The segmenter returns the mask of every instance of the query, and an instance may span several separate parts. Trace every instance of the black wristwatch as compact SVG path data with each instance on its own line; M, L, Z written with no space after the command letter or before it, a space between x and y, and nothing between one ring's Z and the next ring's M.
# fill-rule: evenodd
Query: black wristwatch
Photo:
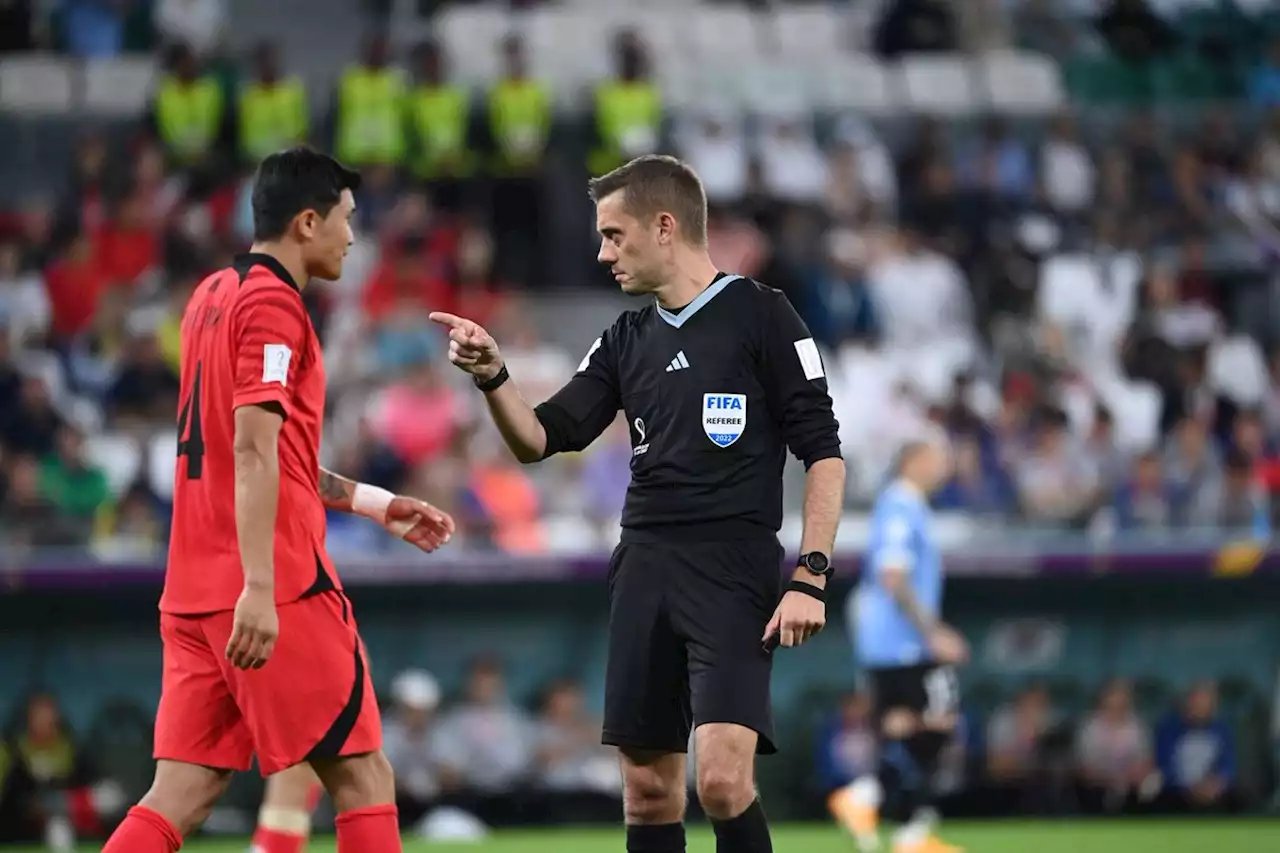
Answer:
M834 569L828 556L820 552L815 551L800 555L797 566L805 569L814 576L830 577L833 573Z
M473 381L477 389L484 393L488 393L498 389L510 378L510 374L504 364L498 373L486 380L482 380L478 377L473 377Z

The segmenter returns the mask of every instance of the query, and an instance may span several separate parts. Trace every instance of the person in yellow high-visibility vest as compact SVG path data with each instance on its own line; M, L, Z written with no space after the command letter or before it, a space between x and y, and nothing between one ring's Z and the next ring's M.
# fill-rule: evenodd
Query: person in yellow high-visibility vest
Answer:
M410 162L414 176L428 185L438 206L455 211L461 204L470 180L476 174L478 159L472 145L473 104L470 90L465 86L449 82L445 58L441 46L432 40L419 45L415 51L418 81L407 97L408 124L412 143Z
M225 138L227 112L223 87L215 77L203 73L197 58L189 48L179 45L170 53L169 72L159 81L152 107L152 118L156 135L171 159L180 165L191 167L205 164L216 155Z
M390 66L390 47L385 35L374 35L366 44L362 63L349 68L339 81L335 114L335 146L337 157L352 167L395 166L401 163L406 152L406 138L404 118L406 87L402 72Z
M270 154L305 142L308 133L309 113L306 89L299 77L282 77L278 49L274 43L263 41L255 51L255 78L244 86L240 94L238 106L239 152L243 160L250 164L256 164Z
M596 142L589 156L589 171L594 175L602 175L639 156L658 152L661 146L664 116L659 89L650 78L647 50L638 34L629 29L618 33L615 44L616 77L602 82L595 88L593 129L596 135Z
M553 96L548 87L530 77L523 39L511 34L500 43L504 74L487 94L487 120L481 123L488 135L488 148L492 172L492 198L493 222L499 245L497 256L504 267L500 277L506 280L527 282L542 272L542 242L540 235L542 218L544 162L554 118Z

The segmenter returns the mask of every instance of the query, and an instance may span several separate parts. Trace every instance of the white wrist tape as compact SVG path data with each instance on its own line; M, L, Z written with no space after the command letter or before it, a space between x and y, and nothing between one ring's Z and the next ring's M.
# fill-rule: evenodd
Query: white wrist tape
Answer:
M395 496L392 492L375 486L359 483L354 490L352 500L353 513L367 517L382 525L386 525L388 508Z

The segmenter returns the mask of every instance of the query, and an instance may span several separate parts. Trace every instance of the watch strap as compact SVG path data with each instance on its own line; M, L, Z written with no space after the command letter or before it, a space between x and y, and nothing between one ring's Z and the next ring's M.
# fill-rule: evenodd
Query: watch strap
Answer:
M477 376L473 380L477 389L484 393L488 393L496 390L508 381L510 377L507 367L504 364L496 375L486 380L480 380Z

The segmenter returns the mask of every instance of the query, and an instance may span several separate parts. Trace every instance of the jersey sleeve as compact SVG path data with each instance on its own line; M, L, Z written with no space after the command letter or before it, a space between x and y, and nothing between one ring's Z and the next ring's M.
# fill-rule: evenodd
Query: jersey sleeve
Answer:
M535 412L546 433L547 440L544 458L560 452L582 450L598 437L615 418L621 404L617 365L616 325L594 341L570 381L548 400L536 407Z
M242 296L236 307L233 347L235 366L233 408L274 402L283 409L286 418L292 415L296 375L309 335L309 322L299 294L282 287L261 287Z
M874 522L876 528L873 537L874 547L869 556L870 570L877 578L887 571L912 571L915 565L915 556L912 546L913 517L906 507L891 504L877 511Z
M815 342L806 325L783 294L777 291L766 291L765 325L763 354L766 392L771 410L781 426L782 434L791 452L809 468L817 461L828 458L841 458L838 422L834 416L823 364Z

